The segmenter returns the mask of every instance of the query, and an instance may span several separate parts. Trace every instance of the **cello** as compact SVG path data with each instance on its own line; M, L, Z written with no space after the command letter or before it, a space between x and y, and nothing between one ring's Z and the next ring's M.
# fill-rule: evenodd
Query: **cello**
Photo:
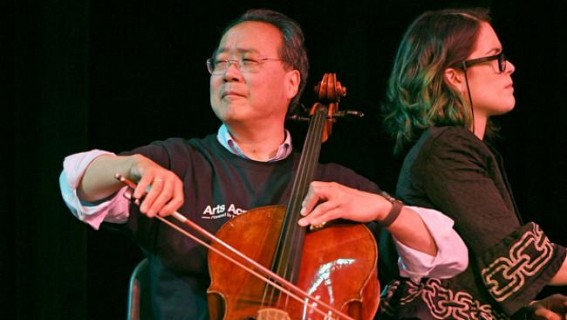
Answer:
M209 267L211 283L207 291L210 319L372 319L378 308L380 287L377 276L377 247L374 237L363 224L343 222L330 224L309 231L297 224L300 214L301 204L316 173L321 145L329 137L341 97L346 95L346 88L342 87L335 74L327 72L315 89L319 99L311 109L307 134L287 206L275 205L251 209L225 223L214 236L221 241L213 241L209 255ZM246 269L236 267L227 257L237 260L242 256L235 256L234 251L227 248L224 244L256 263L271 270L265 280ZM291 283L292 289L282 288Z

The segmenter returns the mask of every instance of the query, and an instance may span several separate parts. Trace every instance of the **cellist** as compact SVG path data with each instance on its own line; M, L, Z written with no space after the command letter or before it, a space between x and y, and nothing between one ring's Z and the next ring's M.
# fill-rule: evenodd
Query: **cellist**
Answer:
M293 174L298 162L297 152L293 149L290 135L284 126L286 115L297 104L307 79L308 63L302 31L297 22L278 12L256 8L246 12L228 25L223 32L218 46L206 63L210 74L210 100L213 111L222 124L216 133L201 139L170 138L116 154L108 151L98 150L76 153L65 158L60 183L63 198L73 214L80 220L97 229L108 223L118 225L138 243L149 260L153 282L152 293L155 319L208 319L206 292L209 282L206 249L152 217L167 216L177 211L213 233L233 217L243 214L249 209L272 204L285 204L290 194ZM366 223L373 229L380 226L389 230L397 241L404 268L399 271L413 277L449 277L463 270L467 264L467 251L452 227L452 221L440 213L432 210L403 206L380 195L381 190L377 185L349 169L336 164L320 164L316 171L316 180L340 183L349 192L360 195L369 201L353 204L353 212L344 212L340 218ZM113 177L118 173L138 183L132 197L142 200L140 206L132 205L123 195L127 188Z

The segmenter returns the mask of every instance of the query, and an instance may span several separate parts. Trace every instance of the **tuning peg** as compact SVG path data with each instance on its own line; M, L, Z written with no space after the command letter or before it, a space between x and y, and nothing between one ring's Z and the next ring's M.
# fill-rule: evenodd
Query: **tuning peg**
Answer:
M310 119L309 117L305 117L294 114L296 115L291 115L287 117L288 120L299 121L309 121Z
M339 117L354 116L360 118L364 117L364 113L359 111L353 110L342 110L335 112L334 117Z

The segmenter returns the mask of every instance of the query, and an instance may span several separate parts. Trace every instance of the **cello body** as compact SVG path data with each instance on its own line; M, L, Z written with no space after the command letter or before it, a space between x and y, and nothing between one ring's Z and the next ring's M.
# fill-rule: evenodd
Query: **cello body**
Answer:
M372 319L379 305L380 287L377 278L377 251L375 239L369 230L362 224L337 223L306 234L298 280L296 285L316 297L334 306L355 319ZM208 292L210 319L256 319L259 308L268 307L262 300L266 283L243 270L235 267L216 254L211 253L209 257L209 266L211 274L216 274L220 277L213 277ZM285 208L281 206L269 206L253 209L235 218L223 225L217 233L217 237L221 238L231 246L265 266L269 267L274 257L274 246L281 230ZM297 301L292 301L284 308L291 319L326 319L312 312L309 307ZM231 254L217 245L219 249ZM285 307L275 305L276 309Z

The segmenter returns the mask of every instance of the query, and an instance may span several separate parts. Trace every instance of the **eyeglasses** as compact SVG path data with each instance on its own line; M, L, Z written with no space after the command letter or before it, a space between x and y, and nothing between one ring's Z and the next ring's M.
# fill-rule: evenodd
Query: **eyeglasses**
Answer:
M468 60L466 60L462 63L465 68L478 64L494 60L498 60L498 68L500 73L504 72L506 70L507 60L503 52L500 53L495 55L484 57Z
M218 60L215 58L210 58L206 60L207 68L210 74L215 75L221 74L225 73L232 63L240 72L247 73L254 73L259 71L261 66L264 62L277 61L283 61L282 59L278 59L262 58L258 59L250 58L242 58L236 59Z

